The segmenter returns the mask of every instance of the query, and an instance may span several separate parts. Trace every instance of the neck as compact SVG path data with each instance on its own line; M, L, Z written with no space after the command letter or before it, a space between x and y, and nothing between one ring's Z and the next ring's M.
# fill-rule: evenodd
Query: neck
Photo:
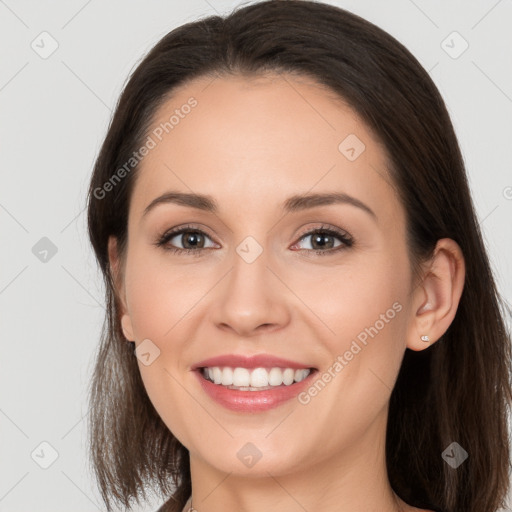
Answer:
M239 475L233 472L223 472L214 467L201 458L191 455L190 460L192 487L192 505L197 512L211 512L221 510L228 512L243 510L247 512L258 512L262 510L278 510L282 512L295 512L301 508L308 511L337 512L364 512L370 510L379 510L379 512L403 512L415 509L406 504L395 495L388 481L385 456L385 433L387 410L385 410L367 430L364 435L330 457L308 465L306 461L300 461L294 465L295 471L289 471L260 471L259 476L249 476ZM190 499L183 510L187 512L190 506Z

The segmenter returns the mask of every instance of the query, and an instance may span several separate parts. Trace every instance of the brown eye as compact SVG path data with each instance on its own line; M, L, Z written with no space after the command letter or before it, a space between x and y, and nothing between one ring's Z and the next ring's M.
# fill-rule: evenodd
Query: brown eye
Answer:
M181 233L180 240L183 245L183 249L188 249L203 248L205 243L205 238L202 233L195 231L185 231ZM175 238L180 235L176 235L172 238Z
M176 252L195 253L196 255L200 255L204 249L212 248L211 244L208 248L205 244L207 239L211 238L200 229L189 227L183 227L178 229L173 229L162 234L156 243L156 245L172 252ZM182 247L179 246L181 243Z
M205 249L210 249L216 245L205 246L206 241L211 239L204 231L190 226L186 226L165 232L156 243L157 246L171 252L193 254L197 256L201 255ZM347 232L331 228L323 228L321 227L305 233L300 237L299 241L309 238L311 238L310 247L299 249L309 252L314 251L318 255L330 254L349 247L353 245L354 240ZM295 247L301 242L297 242L293 247ZM335 243L337 239L339 243Z
M339 250L352 246L354 242L352 237L348 233L329 228L318 228L302 235L300 240L311 239L309 246L302 250L313 250L317 254L331 254ZM340 243L336 244L336 238Z

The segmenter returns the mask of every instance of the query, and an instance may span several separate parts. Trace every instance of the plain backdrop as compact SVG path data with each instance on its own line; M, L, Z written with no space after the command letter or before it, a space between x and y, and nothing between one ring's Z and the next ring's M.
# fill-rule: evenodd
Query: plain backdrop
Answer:
M2 184L0 191L1 248L0 255L1 355L0 388L0 511L81 512L104 510L87 465L86 434L87 388L104 312L102 283L86 234L85 198L92 167L123 84L137 62L164 35L177 26L206 15L227 13L240 2L224 0L150 1L61 0L50 2L0 0L0 140ZM502 296L510 303L512 295L511 233L512 205L512 1L339 0L327 2L354 12L383 28L409 48L431 75L445 99L463 151L479 219ZM139 510L155 511L159 503L154 502Z

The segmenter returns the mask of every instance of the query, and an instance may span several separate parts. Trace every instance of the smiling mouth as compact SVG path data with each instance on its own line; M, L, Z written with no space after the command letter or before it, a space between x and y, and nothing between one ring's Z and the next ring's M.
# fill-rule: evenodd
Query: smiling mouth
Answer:
M262 367L250 369L242 367L223 367L215 366L213 367L202 367L197 369L202 377L206 380L215 384L232 390L245 391L260 391L269 390L292 385L303 381L312 373L318 370L314 368L303 368L299 369L275 367L267 368Z

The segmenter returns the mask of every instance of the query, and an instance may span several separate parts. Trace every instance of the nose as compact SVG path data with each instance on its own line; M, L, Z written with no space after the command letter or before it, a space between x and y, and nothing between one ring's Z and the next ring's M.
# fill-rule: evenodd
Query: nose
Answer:
M251 263L245 261L238 253L234 255L232 267L221 281L215 288L212 310L212 319L217 328L234 333L241 337L250 337L281 329L289 323L291 317L289 300L291 293L276 273L275 269L271 268L265 250Z

